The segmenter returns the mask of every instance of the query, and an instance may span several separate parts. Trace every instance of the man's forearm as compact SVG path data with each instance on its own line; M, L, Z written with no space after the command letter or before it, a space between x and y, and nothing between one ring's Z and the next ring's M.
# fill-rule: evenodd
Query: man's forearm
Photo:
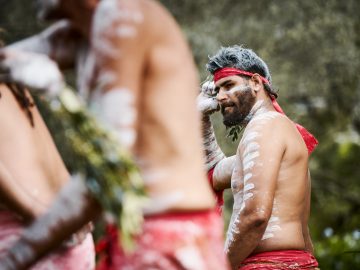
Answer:
M225 251L227 255L232 268L238 270L242 263L255 249L258 246L265 231L267 223L265 220L249 216L247 217L239 215L242 221L239 223L239 218L234 220L229 226L228 234L225 245Z
M74 233L99 214L101 210L99 205L89 193L83 180L75 177L63 188L58 197L45 215L40 217L31 225L25 229L21 237L9 251L0 258L0 270L16 270L27 269L39 259L60 245Z
M221 150L218 144L216 139L215 134L210 118L211 117L207 115L203 115L202 118L202 129L203 141L203 145L205 152L205 161L206 169L209 170L215 166L219 161L225 158L225 156Z
M46 55L55 61L62 68L66 68L73 67L76 59L77 52L82 41L81 37L77 30L72 27L71 23L66 20L63 20L55 23L40 33L20 41L14 43L9 45L5 48L22 51L42 54Z

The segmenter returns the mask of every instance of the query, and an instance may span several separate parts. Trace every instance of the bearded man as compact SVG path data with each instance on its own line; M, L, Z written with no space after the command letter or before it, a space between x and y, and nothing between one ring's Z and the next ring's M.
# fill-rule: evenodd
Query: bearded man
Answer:
M137 248L134 254L127 255L119 244L117 236L110 235L111 242L108 257L100 261L99 269L175 269L212 270L227 269L227 262L222 250L222 220L214 209L215 202L203 170L201 145L200 124L195 106L198 77L190 50L177 24L170 14L157 2L152 0L61 0L57 1L43 0L39 2L42 16L49 18L66 18L77 32L82 34L82 46L71 46L75 56L84 56L83 73L77 73L90 106L98 117L116 133L120 143L132 153L138 162L150 201L144 209L145 220L142 233L136 240ZM32 254L24 259L19 257L20 250L11 249L14 260L8 263L21 269L32 263L57 243L48 235L40 242L25 236L17 245L31 250ZM78 211L69 218L61 221L61 227L50 223L52 232L70 233L76 222L84 222L82 215L94 211L85 205L88 197L82 188L80 199L84 211ZM41 48L42 41L40 37L28 41L32 48ZM31 230L44 228L45 216ZM15 45L10 49L27 48L24 43ZM47 56L58 56L51 46ZM11 57L5 52L3 57L11 63ZM16 71L16 65L8 65L11 74L11 68ZM50 42L58 40L51 34ZM67 34L61 37L75 37ZM45 49L50 44L47 39Z
M214 189L219 191L231 187L234 199L233 209L225 245L225 251L230 261L232 269L315 269L318 265L312 254L313 248L307 224L310 210L310 194L311 184L308 169L308 156L317 144L316 139L302 127L294 123L286 117L276 101L277 93L272 89L270 72L265 62L251 50L238 46L234 46L220 49L208 62L207 69L214 77L214 81L203 85L201 94L198 98L198 106L202 112L204 144L207 156L207 167L211 174ZM244 131L235 156L226 158L217 144L210 121L209 115L220 108L224 125L228 127L239 125Z

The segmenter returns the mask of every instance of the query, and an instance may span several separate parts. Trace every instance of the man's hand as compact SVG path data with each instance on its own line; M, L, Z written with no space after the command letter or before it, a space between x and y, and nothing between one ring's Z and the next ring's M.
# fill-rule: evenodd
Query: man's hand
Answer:
M20 51L12 49L2 49L0 52L0 82L4 82L6 83L13 82L18 83L35 90L47 92L50 96L54 96L62 90L65 85L62 74L59 69L57 64L45 55L34 53Z
M216 99L215 86L213 82L211 81L206 81L201 87L201 91L197 98L197 107L200 112L204 115L210 115L216 111L220 109L219 105Z

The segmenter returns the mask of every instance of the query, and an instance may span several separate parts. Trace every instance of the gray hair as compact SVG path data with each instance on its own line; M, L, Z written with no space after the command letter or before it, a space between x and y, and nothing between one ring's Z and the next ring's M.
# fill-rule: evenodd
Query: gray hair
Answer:
M264 84L265 90L271 95L277 97L277 93L272 89L271 84L271 77L269 69L265 62L253 51L250 49L244 48L241 46L236 45L229 47L222 47L213 57L209 57L209 61L206 67L209 72L213 75L217 70L222 68L229 67L240 69L249 72L253 73L257 73L265 78L269 81L270 85Z

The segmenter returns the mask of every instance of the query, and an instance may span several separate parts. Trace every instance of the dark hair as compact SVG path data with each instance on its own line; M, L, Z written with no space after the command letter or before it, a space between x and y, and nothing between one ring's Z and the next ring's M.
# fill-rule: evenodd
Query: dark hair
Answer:
M244 47L236 45L229 47L222 47L213 57L209 57L209 61L206 66L207 70L213 75L217 70L226 67L231 67L236 68L253 73L257 73L262 76L268 80L270 84L264 84L264 88L268 93L276 98L278 96L276 91L274 91L271 85L271 77L269 69L265 62L254 52L250 49L242 48Z
M34 106L34 104L28 96L27 96L25 87L22 85L8 82L4 84L6 84L16 99L20 106L24 109L32 127L34 127L34 119L30 108ZM4 46L4 42L0 39L0 49ZM0 32L3 31L0 27ZM1 92L0 94L0 99L1 97Z

